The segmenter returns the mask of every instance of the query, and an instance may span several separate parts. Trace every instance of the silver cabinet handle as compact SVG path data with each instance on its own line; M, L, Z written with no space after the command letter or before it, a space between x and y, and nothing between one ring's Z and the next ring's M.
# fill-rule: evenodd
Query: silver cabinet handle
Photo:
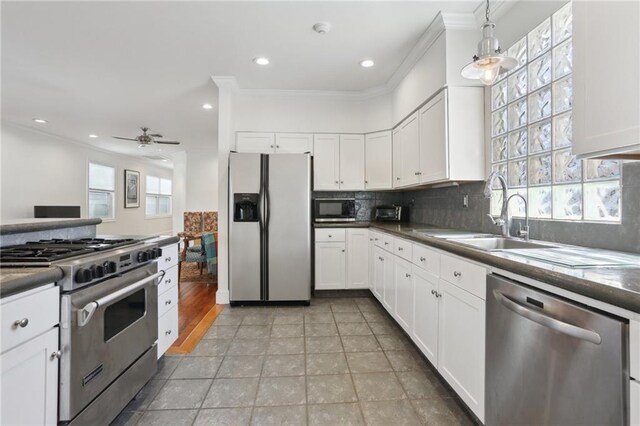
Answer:
M344 184L344 182L342 181L340 181L340 184Z
M378 238L374 238L374 241L378 241L379 239Z
M420 257L420 261L423 262L427 261L426 260L426 258L424 257Z
M437 294L436 293L436 292L433 288L431 291L432 296L433 295Z
M497 290L493 290L493 294L496 300L500 302L505 307L515 313L541 325L564 334L599 345L601 344L601 336L597 333L591 330L585 329L556 319L548 316L542 313L521 305L508 297Z
M369 183L366 179L365 182L365 184L368 184Z
M403 247L398 247L398 251L403 251Z
M443 295L442 294L436 291L435 295L438 299L439 298Z
M384 258L380 257L379 258L380 261L384 261Z
M173 259L170 257L166 257L165 260L165 262L169 262Z
M328 238L331 238L332 236L332 234L328 234Z
M384 242L384 245L388 245L389 243L388 242Z
M461 277L462 273L457 271L454 271L453 275L455 276L453 277Z
M170 335L171 334L171 330L167 330L169 331L165 331L165 335Z
M270 148L274 148L274 145L270 145Z
M345 251L345 249L340 250L344 253Z
M412 277L411 276L410 274L406 273L405 272L405 277L408 278Z
M169 278L164 281L168 284L170 284L172 282L170 278Z
M276 145L276 148L278 149L281 147L278 145Z
M373 241L373 238L369 238L369 241Z
M339 181L337 180L336 179L335 184L339 184Z
M24 318L22 319L17 320L13 322L14 328L15 328L19 327L24 328L29 324L29 320L28 318Z
M397 179L399 182L400 178L401 177L396 177L396 181Z
M171 300L167 300L166 302L165 300L165 305L170 305L172 303Z
M60 350L52 352L50 356L50 360L60 359L62 355L62 350Z

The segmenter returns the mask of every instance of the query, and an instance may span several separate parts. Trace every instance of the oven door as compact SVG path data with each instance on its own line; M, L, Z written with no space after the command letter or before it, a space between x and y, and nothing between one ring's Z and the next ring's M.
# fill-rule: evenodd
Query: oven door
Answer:
M72 419L154 344L157 339L158 320L157 299L157 284L165 272L157 272L157 263L153 262L142 267L69 294L62 295L61 310L60 344L63 353L60 363L60 421L68 421Z
M356 217L355 206L355 199L314 199L314 218L315 222L336 222L355 221Z

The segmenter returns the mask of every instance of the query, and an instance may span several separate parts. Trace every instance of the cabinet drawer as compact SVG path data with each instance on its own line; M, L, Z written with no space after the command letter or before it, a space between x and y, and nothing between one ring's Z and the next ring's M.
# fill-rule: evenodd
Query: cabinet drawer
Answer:
M169 268L178 264L179 257L178 254L178 244L171 245L162 247L162 256L158 260L158 270L166 270Z
M379 239L374 243L378 246L388 251L393 253L394 251L394 239L391 235L383 233L379 233L377 238Z
M414 243L412 251L412 263L436 276L440 276L440 254L421 245L415 244Z
M486 299L486 269L482 267L455 257L441 255L441 278L471 293L484 300Z
M178 266L174 266L165 270L165 274L162 280L158 286L158 295L161 295L166 292L171 288L178 285Z
M409 241L397 238L393 238L393 250L396 255L401 257L406 260L411 261L412 259L412 245Z
M2 353L25 342L30 339L45 332L59 323L60 302L59 287L53 286L34 293L30 292L22 297L18 294L9 298L0 304L1 318L0 333L1 337L0 352ZM15 323L22 320L24 326Z
M344 228L328 228L324 229L315 229L315 242L344 242L346 239L346 233Z
M172 308L178 304L178 285L173 285L169 290L158 296L158 317L162 316Z
M178 336L178 306L173 307L158 319L158 358L160 358L176 340Z

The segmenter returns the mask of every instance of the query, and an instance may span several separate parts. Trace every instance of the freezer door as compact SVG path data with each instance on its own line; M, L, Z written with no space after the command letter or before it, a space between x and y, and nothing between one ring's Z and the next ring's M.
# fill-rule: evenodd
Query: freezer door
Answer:
M262 197L261 154L231 153L229 159L229 244L230 298L231 302L240 301L260 301L262 296L261 285L261 221L241 221L234 215L236 194L258 194L258 198ZM258 218L262 221L262 212L258 209Z
M267 274L268 278L267 299L271 301L306 301L310 300L311 282L311 159L309 154L268 154L266 204L266 217L268 246L267 263Z

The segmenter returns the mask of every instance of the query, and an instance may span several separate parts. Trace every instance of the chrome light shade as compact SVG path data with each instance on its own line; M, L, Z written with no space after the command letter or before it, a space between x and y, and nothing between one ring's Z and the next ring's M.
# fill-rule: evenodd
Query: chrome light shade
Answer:
M503 54L498 40L494 35L495 24L488 20L482 25L483 34L483 38L478 44L478 54L473 56L473 61L462 69L461 73L464 78L479 80L486 85L490 85L494 83L500 74L516 67L517 63L516 59Z

